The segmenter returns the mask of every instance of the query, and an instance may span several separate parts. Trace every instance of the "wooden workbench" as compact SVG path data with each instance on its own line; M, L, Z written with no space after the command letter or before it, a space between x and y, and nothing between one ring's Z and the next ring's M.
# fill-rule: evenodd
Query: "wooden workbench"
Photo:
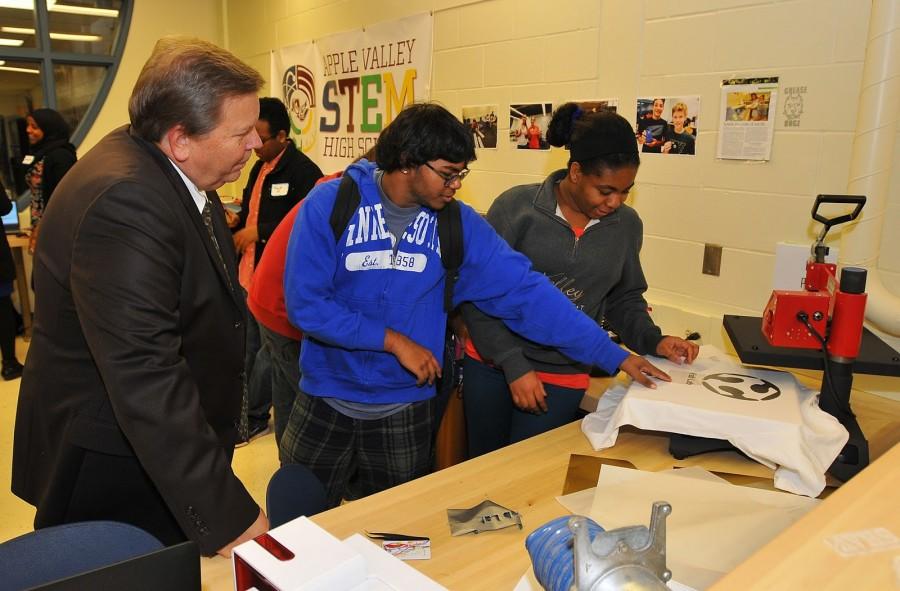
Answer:
M340 539L365 530L430 536L432 543L432 559L408 563L451 590L510 590L531 565L523 543L526 535L544 523L567 512L554 498L561 494L571 453L626 460L641 470L657 471L678 466L698 465L713 471L742 474L771 482L772 471L733 452L714 453L678 461L667 453L668 439L664 434L623 429L614 447L594 453L576 422L495 452L315 516L313 520ZM896 508L897 477L900 473L900 447L887 457L887 467L880 464L863 472L846 488L825 501L789 532L811 519L829 524L832 516L841 513L841 521L834 526L840 529L867 528L871 517L893 512L893 531L900 536L899 512ZM900 403L860 392L854 392L853 406L870 441L872 457L877 457L900 442ZM511 528L478 535L450 537L445 509L470 507L487 498L521 513L524 529ZM806 569L843 569L851 566L829 558L828 547L811 539L798 559L788 559L778 549L755 558L771 568L782 565L778 575L789 589L863 589L865 585L825 584L811 586L801 583ZM204 589L217 590L233 589L229 560L215 558L202 561ZM759 571L759 565L736 570L733 576L744 576L727 589L748 589L747 578ZM880 495L864 494L871 481L881 482L888 492ZM858 582L867 576L865 570L856 575ZM821 532L832 531L822 526Z
M831 495L818 507L790 527L713 586L711 591L840 590L879 590L900 589L900 510L897 506L900 498L900 444L896 446ZM898 541L892 545L879 529L887 530Z

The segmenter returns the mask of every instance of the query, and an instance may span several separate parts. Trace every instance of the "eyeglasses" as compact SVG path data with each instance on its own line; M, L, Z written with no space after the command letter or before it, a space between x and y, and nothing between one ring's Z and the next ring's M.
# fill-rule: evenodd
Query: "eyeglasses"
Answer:
M470 172L470 170L466 168L456 173L448 174L435 169L432 165L427 162L423 163L436 174L444 180L444 187L448 187L454 183L457 179L461 183Z

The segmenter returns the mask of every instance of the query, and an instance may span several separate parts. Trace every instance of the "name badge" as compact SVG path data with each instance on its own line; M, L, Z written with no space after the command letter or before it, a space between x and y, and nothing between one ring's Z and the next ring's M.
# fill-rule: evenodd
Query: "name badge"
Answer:
M276 197L287 196L289 188L289 183L276 183L271 186L271 196Z
M27 155L23 158L22 163L24 165L29 165L33 163L35 158L34 159L34 155Z

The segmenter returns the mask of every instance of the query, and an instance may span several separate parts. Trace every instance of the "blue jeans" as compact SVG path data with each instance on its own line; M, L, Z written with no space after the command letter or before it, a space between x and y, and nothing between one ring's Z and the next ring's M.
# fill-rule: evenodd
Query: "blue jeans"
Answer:
M469 458L473 458L564 425L576 419L579 406L585 390L567 388L544 383L548 411L537 415L519 410L514 404L503 372L466 356L463 368L463 397L466 421Z
M274 412L274 418L276 445L280 444L281 439L287 425L291 410L300 391L299 386L301 375L299 364L300 342L273 331L260 324L259 328L262 342L262 348L267 351L271 369L271 399Z
M248 424L250 429L267 424L269 420L269 410L272 404L272 372L270 352L261 344L260 325L248 310L245 368L245 374L248 380L247 384L248 392Z

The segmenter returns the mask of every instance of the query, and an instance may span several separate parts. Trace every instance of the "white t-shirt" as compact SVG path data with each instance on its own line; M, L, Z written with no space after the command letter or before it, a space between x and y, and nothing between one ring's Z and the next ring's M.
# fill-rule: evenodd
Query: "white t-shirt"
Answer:
M703 346L693 365L678 366L665 360L654 359L654 363L673 378L671 383L658 382L655 390L636 384L614 387L602 397L596 411L583 419L582 429L596 451L615 445L620 425L626 424L645 429L727 440L750 457L775 470L775 488L809 496L817 496L825 487L825 473L848 440L848 432L836 419L818 408L818 393L803 386L790 373L740 366L712 346Z

